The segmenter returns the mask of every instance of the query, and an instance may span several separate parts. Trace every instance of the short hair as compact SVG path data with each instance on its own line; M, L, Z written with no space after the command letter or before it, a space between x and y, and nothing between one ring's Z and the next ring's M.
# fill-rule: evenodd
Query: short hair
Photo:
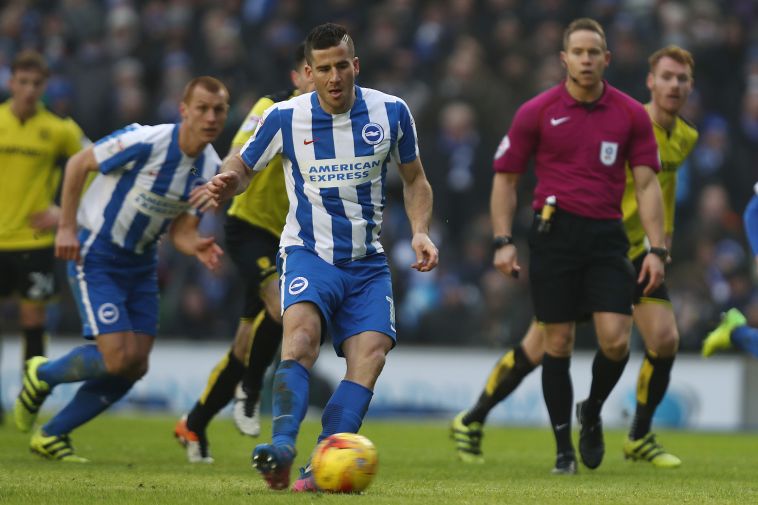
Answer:
M230 97L227 87L219 80L210 76L200 76L194 78L188 82L184 89L182 100L183 103L188 104L192 97L194 91L196 87L200 87L212 93L217 93L222 90L226 95L228 101L229 95Z
M567 50L570 35L575 32L584 30L594 32L600 36L602 40L603 49L607 49L607 45L605 33L601 25L596 20L589 18L578 18L570 23L563 33L563 49Z
M46 79L50 74L49 68L45 59L39 52L31 49L25 49L18 53L12 62L11 67L11 72L13 74L20 70L24 71L35 70L41 72Z
M325 23L312 29L308 35L305 42L305 56L309 64L312 62L312 51L339 46L342 42L346 43L351 54L355 54L354 44L352 39L344 26L332 23Z
M301 42L295 49L293 60L293 69L297 69L303 65L305 61L305 42Z
M668 57L681 64L689 66L691 75L694 73L694 59L691 53L687 50L675 45L669 45L654 52L648 59L650 72L653 73L657 65L662 58Z

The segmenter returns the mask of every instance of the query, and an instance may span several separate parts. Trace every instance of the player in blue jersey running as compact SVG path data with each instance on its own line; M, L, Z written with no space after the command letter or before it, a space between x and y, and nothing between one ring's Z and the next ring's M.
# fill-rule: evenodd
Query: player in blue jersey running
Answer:
M702 355L707 358L718 351L727 349L733 346L758 358L758 328L748 326L746 317L735 307L725 313L719 326L709 334L703 342ZM754 186L755 194L750 201L744 212L744 225L747 236L755 261L756 268L758 268L758 183Z
M152 126L131 125L110 135L72 157L67 164L62 193L61 215L55 242L56 256L68 261L69 280L82 318L84 338L96 341L78 347L55 361L37 355L26 362L22 389L14 408L16 426L23 431L29 431L33 426L42 403L57 384L84 381L72 400L31 438L31 450L46 458L70 462L88 461L74 453L69 436L71 431L95 417L121 398L147 371L149 354L157 331L158 313L157 258L156 243L166 230L178 251L195 257L211 271L218 267L222 251L212 237L200 237L197 230L201 212L191 208L190 200L218 170L220 159L210 143L221 133L227 116L229 95L224 85L214 77L202 76L187 83L180 107L181 123ZM99 172L79 203L88 172Z
M415 128L408 106L398 97L355 85L359 67L352 40L343 27L329 23L313 28L306 40L306 73L313 79L316 91L273 105L264 116L255 136L243 147L240 156L226 160L220 173L206 185L207 193L194 199L201 209L210 208L244 190L255 173L263 169L274 155L281 153L290 206L281 240L277 264L283 301L283 329L282 360L275 374L273 389L273 443L258 445L253 454L253 463L273 490L289 488L291 466L295 456L295 441L307 408L310 371L319 353L319 346L329 331L336 353L347 360L347 372L323 411L321 439L338 432L358 432L369 405L377 379L396 340L392 289L388 264L379 239L389 158L396 160L404 186L404 202L413 233L412 244L417 260L411 267L426 273L438 264L438 251L428 235L433 196L419 157ZM292 490L303 491L316 489L307 466Z

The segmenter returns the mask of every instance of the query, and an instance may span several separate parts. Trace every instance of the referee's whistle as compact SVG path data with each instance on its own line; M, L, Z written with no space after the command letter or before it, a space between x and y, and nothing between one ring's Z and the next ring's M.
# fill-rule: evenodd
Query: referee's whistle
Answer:
M538 227L538 233L546 233L550 231L553 216L556 209L557 199L555 195L551 195L546 198L543 207L540 214L540 221Z

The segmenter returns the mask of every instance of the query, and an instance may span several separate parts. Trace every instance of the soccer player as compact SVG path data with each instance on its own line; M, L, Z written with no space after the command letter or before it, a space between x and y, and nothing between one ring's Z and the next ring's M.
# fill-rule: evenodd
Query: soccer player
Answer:
M152 126L131 125L108 136L72 157L67 164L62 193L61 215L55 242L56 256L68 261L69 280L80 311L84 337L95 342L77 347L65 356L50 361L40 356L31 358L26 364L22 389L16 401L14 412L17 427L25 433L33 427L40 407L55 386L62 383L84 382L71 401L31 437L31 450L46 458L71 462L87 461L74 453L69 436L71 431L95 417L121 398L147 372L149 355L157 330L158 311L157 260L157 241L166 230L175 246L182 253L194 256L209 269L216 269L222 252L212 237L198 236L199 212L190 207L190 199L218 169L221 161L210 143L221 133L227 115L229 96L225 86L214 77L196 77L187 84L179 107L181 123ZM87 173L100 172L89 187L80 204L80 197Z
M226 222L226 251L235 263L245 281L246 289L243 312L231 350L216 366L209 377L205 390L188 415L177 423L174 432L178 440L185 445L189 462L212 462L205 428L212 419L236 394L233 415L236 426L244 434L256 437L260 434L260 392L265 372L281 342L282 335L279 285L276 274L276 256L280 237L289 205L285 187L281 156L275 156L243 193L234 198ZM293 87L262 98L254 105L233 140L229 157L236 157L241 148L254 133L264 112L273 104L312 90L312 83L305 75L304 44L299 44L296 50L290 77Z
M338 432L358 432L386 357L396 341L392 287L386 256L379 240L385 196L385 180L390 156L397 162L404 187L405 206L413 232L412 244L417 260L411 267L426 273L438 264L438 252L428 235L433 196L419 157L414 123L407 105L399 98L354 84L360 68L351 37L342 26L329 23L315 27L306 38L306 73L314 82L316 91L276 104L268 110L254 136L243 148L239 157L227 159L221 172L206 185L208 194L196 196L201 209L211 207L245 189L251 177L266 166L272 157L281 152L290 207L281 239L277 262L282 292L283 326L282 359L275 374L273 389L273 443L256 446L252 461L272 489L287 489L295 453L295 441L307 408L310 373L327 330L331 333L334 349L347 363L346 374L323 410L321 439ZM296 491L315 489L307 467L294 487Z
M720 325L707 336L703 343L702 354L706 358L718 351L725 350L733 346L758 358L758 328L748 326L745 316L736 308L731 308L724 316ZM744 211L744 224L749 243L754 256L756 266L758 269L758 182L754 187L755 193Z
M583 18L574 21L565 29L561 60L567 71L567 80L521 105L495 156L491 210L495 239L494 267L508 275L520 270L511 231L516 204L516 186L531 156L535 156L536 185L533 202L536 215L530 234L530 281L536 319L545 325L542 388L558 451L553 474L576 474L576 459L571 436L571 415L573 396L569 367L574 338L575 322L591 312L600 348L595 357L589 398L578 405L581 428L579 448L584 465L595 469L601 462L605 451L600 413L603 404L619 379L628 359L632 304L635 285L634 269L627 257L629 243L623 228L621 207L627 162L631 168L641 221L652 247L642 262L637 282L645 281L643 296L652 294L663 279L663 262L668 255L664 240L661 190L655 174L659 169L658 155L650 120L643 106L601 79L610 59L603 28L593 19ZM550 217L546 202L554 203L557 210Z
M649 461L656 467L674 468L681 464L680 459L664 450L656 441L654 434L650 433L652 417L667 388L679 338L673 311L665 285L661 285L654 291L643 297L644 284L638 282L635 290L633 319L642 336L646 351L637 384L637 402L634 422L622 451L628 459ZM669 46L653 53L649 58L650 70L646 80L652 98L645 107L650 117L660 154L662 170L657 174L663 192L665 237L668 248L673 237L677 170L694 147L698 137L697 131L678 114L692 90L694 61L689 52L676 46ZM518 347L506 353L491 372L484 390L473 408L460 413L453 421L452 430L459 456L464 462L483 463L480 445L483 425L491 409L510 394L527 375L542 361L544 331L542 325L535 321ZM644 230L640 221L631 170L627 167L626 186L622 203L624 226L631 245L628 254L638 274L647 253Z
M47 63L40 54L32 50L24 50L16 55L11 65L11 75L9 80L10 98L0 105L0 164L4 169L0 185L0 298L20 294L19 315L24 347L24 361L34 356L45 354L46 304L58 291L54 274L54 228L58 220L59 208L54 202L61 178L60 163L80 150L89 143L78 126L72 119L59 117L47 110L40 100L45 90L49 73ZM2 418L2 402L0 402L0 422Z

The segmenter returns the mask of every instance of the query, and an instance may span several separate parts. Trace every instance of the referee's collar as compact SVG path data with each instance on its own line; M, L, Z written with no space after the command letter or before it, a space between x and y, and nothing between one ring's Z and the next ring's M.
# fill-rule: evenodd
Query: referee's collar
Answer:
M565 106L570 107L583 107L591 109L600 105L606 105L609 99L609 92L610 86L606 79L602 79L603 86L603 90L600 97L596 100L592 102L581 102L572 97L567 88L565 79L559 85L561 98Z

